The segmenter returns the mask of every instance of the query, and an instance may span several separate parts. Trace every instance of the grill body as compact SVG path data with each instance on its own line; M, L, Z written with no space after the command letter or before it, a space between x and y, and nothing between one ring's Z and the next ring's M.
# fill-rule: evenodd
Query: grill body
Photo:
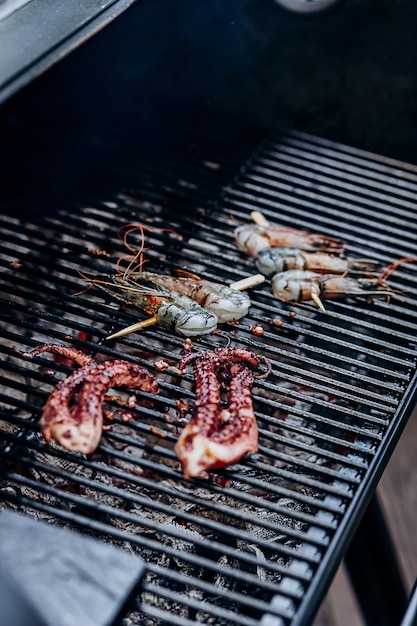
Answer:
M191 164L187 177L177 179L175 169L155 186L137 170L127 189L111 194L102 189L95 200L37 219L2 216L3 368L2 402L4 501L53 521L78 526L130 546L148 560L148 578L144 583L142 612L150 619L256 624L271 610L276 623L303 623L312 610L312 595L324 590L372 493L415 401L415 264L405 264L389 279L402 296L389 302L332 301L324 314L309 304L283 305L273 300L268 282L252 291L251 313L236 326L225 328L234 344L265 354L273 363L273 376L255 385L254 398L261 436L259 453L207 480L183 481L172 448L181 425L178 402L194 402L190 375L181 378L155 371L155 360L162 358L175 365L184 351L182 338L154 327L113 344L103 341L112 329L131 323L139 314L110 307L99 294L87 291L81 277L92 272L109 273L124 249L117 236L117 229L133 220L182 233L182 240L165 231L148 233L148 261L156 271L194 270L204 277L229 283L252 271L252 261L238 252L232 238L235 223L248 221L251 209L262 209L268 220L344 238L349 254L374 257L387 265L393 258L412 256L415 221L408 205L415 186L415 169L310 137L289 132L262 142L233 182L228 167L210 152ZM43 356L29 364L14 353L13 346L23 349L49 341L72 344L108 358L141 359L160 378L161 394L155 399L145 396L141 400L148 408L127 425L116 419L93 458L75 456L42 442L37 424L42 405L57 379L71 370ZM196 340L195 349L208 349L225 342L221 335ZM259 339L250 328L259 323L266 333ZM384 203L375 197L384 183ZM369 239L369 224L376 225Z
M415 257L417 167L302 132L273 131L197 106L158 101L161 123L133 125L119 114L110 126L108 113L90 114L95 102L80 100L88 114L76 118L60 99L56 115L38 105L29 117L20 114L45 94L43 82L6 106L4 178L1 185L2 207L0 249L1 342L0 402L2 506L89 534L141 555L147 564L143 587L122 624L310 625L416 401L416 263L402 263L388 280L397 294L390 301L354 299L328 301L326 314L310 303L282 304L273 299L269 281L251 290L252 308L239 325L224 325L220 334L195 339L193 350L204 350L230 343L265 355L272 363L273 375L254 384L253 400L260 431L260 452L204 479L184 480L172 448L195 400L192 376L160 371L155 364L160 358L175 366L185 351L183 338L155 326L111 343L105 336L144 317L140 312L122 308L88 287L87 276L114 272L118 259L127 253L117 231L128 223L146 224L147 267L160 273L186 269L207 279L231 283L255 271L253 260L237 251L232 234L237 224L250 222L251 211L260 209L270 222L343 238L348 256L374 258L385 266L401 258ZM133 420L125 423L112 400L107 407L112 416L97 452L87 458L44 443L38 424L43 404L57 382L72 371L74 365L42 355L30 362L15 353L49 341L77 346L100 358L140 360L159 378L160 395L139 393ZM15 143L16 119L26 149ZM259 324L265 331L261 337L252 331ZM69 126L63 127L63 112L68 112ZM56 71L53 86L65 79Z

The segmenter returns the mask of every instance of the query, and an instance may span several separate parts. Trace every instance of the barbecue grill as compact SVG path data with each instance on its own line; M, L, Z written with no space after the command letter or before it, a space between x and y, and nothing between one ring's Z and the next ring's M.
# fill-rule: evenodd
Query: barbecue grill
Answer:
M416 401L417 263L404 263L388 278L395 295L387 300L344 299L326 302L326 313L311 303L283 304L273 298L269 280L249 290L253 306L239 323L221 325L218 333L193 339L193 351L203 351L230 344L265 355L272 363L272 374L254 384L252 393L260 434L260 451L203 478L184 480L173 447L195 401L192 374L158 369L160 359L175 367L185 352L184 338L155 326L109 342L106 336L145 317L141 312L122 307L89 285L89 276L114 273L117 261L128 252L117 232L128 223L146 225L146 268L166 274L183 269L226 285L256 272L253 260L237 250L232 233L238 224L250 223L252 210L261 211L270 222L342 238L348 256L374 258L385 266L399 259L415 257L417 167L302 132L268 130L198 106L179 114L174 101L163 109L176 112L175 140L161 156L160 145L148 150L147 134L117 135L121 121L104 137L83 126L65 155L57 157L62 140L38 111L24 119L25 99L6 102L5 145L8 153L1 190L1 321L0 417L1 507L86 534L142 557L146 567L137 597L119 624L151 625L304 626L310 624L366 510L382 525L373 493ZM44 442L38 424L44 402L59 380L73 371L72 363L43 354L28 362L17 351L52 342L76 347L100 359L120 358L144 364L159 379L160 395L138 392L133 417L126 421L116 399L108 399L106 424L99 450L87 457ZM403 609L401 584L396 586L395 571L383 571L394 607L387 619L395 619ZM25 150L13 145L14 115L28 139ZM35 104L42 82L26 95ZM383 557L387 547L378 544L375 551ZM354 550L349 559L355 571ZM261 325L264 334L253 333Z

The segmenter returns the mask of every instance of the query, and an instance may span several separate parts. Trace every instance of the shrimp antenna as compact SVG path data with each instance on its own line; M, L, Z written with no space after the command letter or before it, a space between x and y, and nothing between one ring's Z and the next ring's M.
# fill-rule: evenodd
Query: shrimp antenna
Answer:
M145 261L144 256L144 252L146 251L145 242L145 232L169 232L182 240L183 236L175 230L168 228L163 228L146 226L142 224L126 224L118 229L117 233L124 246L132 253L133 257L130 255L126 255L120 258L116 264L116 269L118 273L123 275L123 278L128 278L132 273L141 272ZM128 241L129 236L136 232L140 232L140 236L141 240L139 249L132 246ZM123 261L130 259L128 266L124 272L121 271L120 267Z
M396 271L399 266L405 263L416 262L417 262L417 258L415 257L404 257L388 265L385 271L382 275L380 279L381 281L385 281L390 275Z
M91 289L93 280L79 270L77 270L77 272L82 279L90 282L90 283L86 288L82 290L72 294L74 296L78 296L83 295L83 294L88 292Z
M118 260L116 264L116 271L123 276L124 279L128 278L132 273L139 271L141 273L144 261L145 241L145 235L144 233L145 227L141 225L137 226L131 225L127 225L118 230L118 235L127 249L134 254L132 255L125 255ZM140 231L141 237L141 242L138 250L130 245L128 242L128 237L131 233ZM122 262L129 259L130 260L128 266L123 273L120 268ZM128 228L128 230L123 233L123 228Z

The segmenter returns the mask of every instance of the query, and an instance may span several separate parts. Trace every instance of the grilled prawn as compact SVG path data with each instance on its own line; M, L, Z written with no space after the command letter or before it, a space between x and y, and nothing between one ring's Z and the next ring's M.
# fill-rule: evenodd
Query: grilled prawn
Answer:
M219 323L223 323L233 320L237 320L245 316L248 312L251 302L249 296L245 293L223 284L202 279L193 275L175 276L165 275L149 272L143 272L135 274L130 274L130 279L135 280L137 276L140 281L144 280L149 281L153 284L190 298L216 315Z
M388 285L379 278L356 278L327 274L320 274L316 272L299 270L289 270L274 275L272 279L272 289L276 298L285 302L296 302L322 299L331 299L347 297L364 297L368 300L386 299L393 295Z
M100 276L90 281L117 300L141 310L151 315L160 326L174 331L181 335L188 337L197 336L209 333L216 329L218 320L215 314L188 297L172 291L145 278L143 274L135 274L135 280L127 279L114 275Z
M372 274L380 272L382 268L381 264L377 261L372 259L365 259L361 258L357 259L342 258L326 252L315 252L309 253L296 248L287 248L275 247L262 250L258 253L256 264L259 270L266 276L271 274L288 270L307 270L319 273L344 274Z
M273 225L263 226L255 224L247 224L239 226L235 230L235 239L237 247L244 252L249 255L256 258L260 251L273 247L286 247L297 248L308 251L326 251L339 254L343 252L343 245L342 240L324 235Z

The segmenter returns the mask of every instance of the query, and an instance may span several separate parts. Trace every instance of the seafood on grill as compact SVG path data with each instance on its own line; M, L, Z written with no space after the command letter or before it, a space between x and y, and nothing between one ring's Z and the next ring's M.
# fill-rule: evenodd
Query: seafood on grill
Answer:
M193 363L196 399L192 417L181 433L174 450L182 465L184 478L199 476L208 470L225 467L241 459L246 453L258 451L258 429L252 402L251 390L255 377L262 378L270 373L271 367L266 358L242 348L219 348L200 354L187 354L180 362L179 369L184 370L189 364ZM226 407L222 406L221 392L224 385L229 387ZM268 369L262 374L255 374L262 364Z
M129 281L146 281L187 297L193 300L216 315L219 323L223 323L233 320L237 320L247 315L251 302L248 294L232 287L220 283L202 279L192 274L185 272L180 276L163 275L156 273L146 272L135 273L129 274Z
M247 314L251 303L249 296L241 291L266 280L260 274L249 278L249 283L244 280L229 286L217 282L206 280L183 270L176 270L179 275L173 276L143 271L145 244L145 232L155 230L143 225L129 224L119 230L119 236L129 253L118 260L115 274L88 279L90 283L104 290L117 300L148 313L150 317L111 335L107 339L116 338L155 324L174 331L186 337L192 337L210 333L218 328L216 324L238 320ZM129 237L136 232L140 233L140 245L138 249L128 241ZM122 263L129 261L126 269L122 272ZM170 229L155 229L172 232Z
M325 251L340 255L343 251L343 243L340 239L320 234L274 225L245 224L237 227L234 232L235 241L238 248L250 256L256 258L262 250L274 247L279 247L296 248L306 251Z
M343 258L327 252L306 252L300 249L294 248L288 248L274 247L259 251L257 258L256 264L260 272L267 276L274 273L283 272L289 270L306 270L319 273L334 274L376 274L382 271L382 265L376 260L364 258Z
M134 280L117 275L111 275L99 276L89 281L106 292L118 301L148 313L151 317L111 335L108 339L118 337L155 323L162 327L176 332L186 337L192 337L210 333L217 328L218 319L216 314L200 305L189 297L173 291L146 278L142 273L137 273Z
M81 367L57 384L44 405L40 421L41 431L47 443L53 440L68 451L92 454L98 446L103 432L103 413L102 406L106 394L111 388L124 386L158 394L158 386L152 374L139 364L121 360L98 362L73 347L68 347L57 344L46 344L37 347L30 352L22 352L15 350L23 357L31 359L43 352L50 352L61 355L76 362Z
M356 278L341 275L321 274L316 272L301 270L289 270L274 275L271 282L274 295L277 299L286 302L297 302L313 300L324 311L321 299L330 299L350 297L363 297L370 301L377 299L389 299L394 293L382 279L362 277Z

